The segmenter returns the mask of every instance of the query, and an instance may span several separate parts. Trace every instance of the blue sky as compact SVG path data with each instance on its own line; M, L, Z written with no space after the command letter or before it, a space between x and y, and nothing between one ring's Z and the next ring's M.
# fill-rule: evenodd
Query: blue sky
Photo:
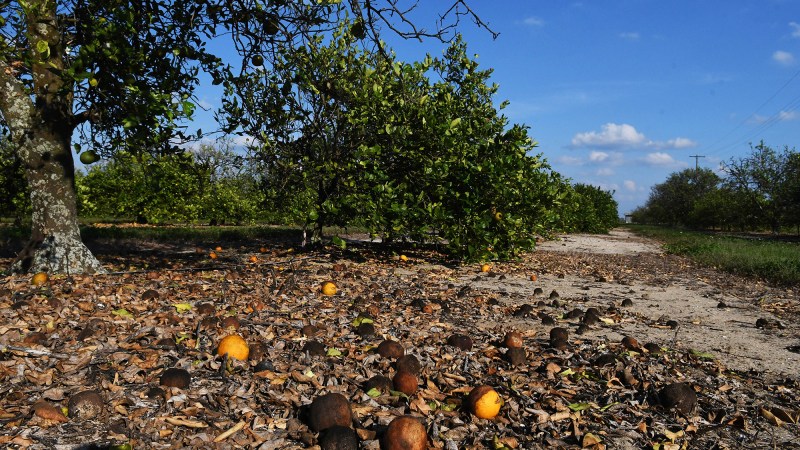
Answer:
M580 2L545 0L472 0L467 3L501 36L494 41L489 33L466 22L459 28L483 68L494 68L493 81L500 86L497 101L510 100L505 113L513 123L526 123L540 150L555 169L573 180L615 191L621 215L644 203L653 185L664 181L669 174L695 165L694 155L704 155L699 166L716 169L721 162L750 153L748 143L762 140L774 148L800 146L800 0L717 1L651 0L584 1ZM440 55L445 46L438 42L403 41L387 34L385 38L403 60L419 60L426 54ZM416 16L431 23L449 0L424 1Z
M748 143L763 140L772 147L799 146L800 134L800 1L660 1L638 0L570 2L562 1L510 1L496 2L472 0L471 6L501 36L494 42L489 34L468 25L460 28L482 66L495 68L493 79L500 87L498 98L511 101L506 113L513 122L525 123L553 168L574 180L614 190L622 214L645 202L652 186L665 180L670 173L694 166L692 155L706 155L698 161L702 167L717 168L720 162L749 153ZM397 47L403 58L417 58L423 49L409 42Z

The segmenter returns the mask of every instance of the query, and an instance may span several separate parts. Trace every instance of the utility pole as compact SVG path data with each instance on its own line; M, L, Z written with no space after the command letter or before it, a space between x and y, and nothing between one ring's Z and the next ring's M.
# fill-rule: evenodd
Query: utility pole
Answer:
M695 169L696 173L699 169L699 158L703 158L706 156L702 155L691 155L690 157L695 159L696 160Z

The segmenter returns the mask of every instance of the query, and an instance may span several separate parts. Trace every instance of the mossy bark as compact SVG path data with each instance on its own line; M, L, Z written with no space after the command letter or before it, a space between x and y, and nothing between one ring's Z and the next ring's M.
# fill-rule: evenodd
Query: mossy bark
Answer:
M26 36L32 47L30 61L8 61L0 58L0 111L9 130L12 144L25 168L31 194L32 212L31 240L12 265L12 272L91 273L102 271L102 266L81 241L77 213L74 180L74 163L71 150L71 138L78 122L73 115L73 81L59 76L65 65L65 44L57 23L56 2L41 0L32 0L26 9ZM26 73L30 75L30 81L27 85L24 81Z
M19 152L25 155L26 172L31 194L32 216L31 240L12 265L12 271L19 272L77 273L94 273L103 271L102 266L81 240L76 205L76 196L74 184L74 165L67 137L54 136L46 130L33 129L32 133L33 137L30 141L29 149Z

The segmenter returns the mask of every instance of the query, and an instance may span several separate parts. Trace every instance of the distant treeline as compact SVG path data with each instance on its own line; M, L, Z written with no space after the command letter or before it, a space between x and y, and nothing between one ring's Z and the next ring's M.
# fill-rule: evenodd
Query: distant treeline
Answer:
M634 222L648 224L661 224L699 229L717 229L737 231L769 230L776 233L786 229L800 229L800 153L786 146L778 152L762 142L752 147L750 154L741 158L733 158L721 165L722 176L709 169L687 169L670 175L666 181L653 187L647 203L633 212L632 217Z

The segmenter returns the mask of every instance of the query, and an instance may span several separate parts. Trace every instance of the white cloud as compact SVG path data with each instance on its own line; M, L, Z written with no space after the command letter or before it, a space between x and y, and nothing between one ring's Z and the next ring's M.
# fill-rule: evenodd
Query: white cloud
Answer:
M645 136L637 131L634 127L628 124L621 124L607 123L601 127L602 131L598 132L594 131L579 133L572 138L572 146L603 147L621 147L638 145L645 142Z
M637 190L637 185L635 181L631 180L624 180L623 185L624 189L631 192L636 192Z
M793 30L791 34L791 36L796 38L800 38L800 24L796 22L793 21L789 23L789 25Z
M794 56L790 53L786 51L778 50L773 53L772 58L773 60L782 65L788 66L794 64L795 60Z
M687 138L680 137L668 140L667 143L673 148L677 149L688 148L693 147L697 145L697 143Z
M601 127L601 131L593 131L578 133L574 136L571 142L572 147L582 147L603 148L605 149L614 148L618 149L636 147L658 149L683 149L693 147L697 145L693 140L682 137L673 138L666 141L656 141L648 140L643 133L639 132L632 125L626 124L621 124L607 123ZM602 157L602 152L597 152L598 154L591 161L603 161L600 159L594 159Z
M623 32L619 34L619 37L623 39L635 41L633 40L639 40L640 36L641 35L637 32Z
M231 143L235 146L247 146L256 144L260 141L252 136L246 135L241 136L237 135L231 137Z
M525 18L522 23L525 25L531 26L535 26L539 27L544 25L544 20L538 17L534 16L530 16L530 17Z
M197 105L204 110L208 111L215 107L212 103L203 98L199 99Z
M593 151L592 151L589 156L589 160L593 162L601 162L605 161L609 158L609 154L605 152Z
M756 114L751 117L748 121L750 123L759 124L763 124L768 122L785 121L790 121L800 119L800 114L795 111L779 111L778 113L772 116L765 116Z
M653 152L655 153L650 153L643 158L643 162L648 165L666 167L675 167L684 165L687 163L683 163L674 159L670 154L662 152Z
M683 149L695 147L697 143L689 138L678 137L662 142L648 141L647 146L652 148L659 149Z

